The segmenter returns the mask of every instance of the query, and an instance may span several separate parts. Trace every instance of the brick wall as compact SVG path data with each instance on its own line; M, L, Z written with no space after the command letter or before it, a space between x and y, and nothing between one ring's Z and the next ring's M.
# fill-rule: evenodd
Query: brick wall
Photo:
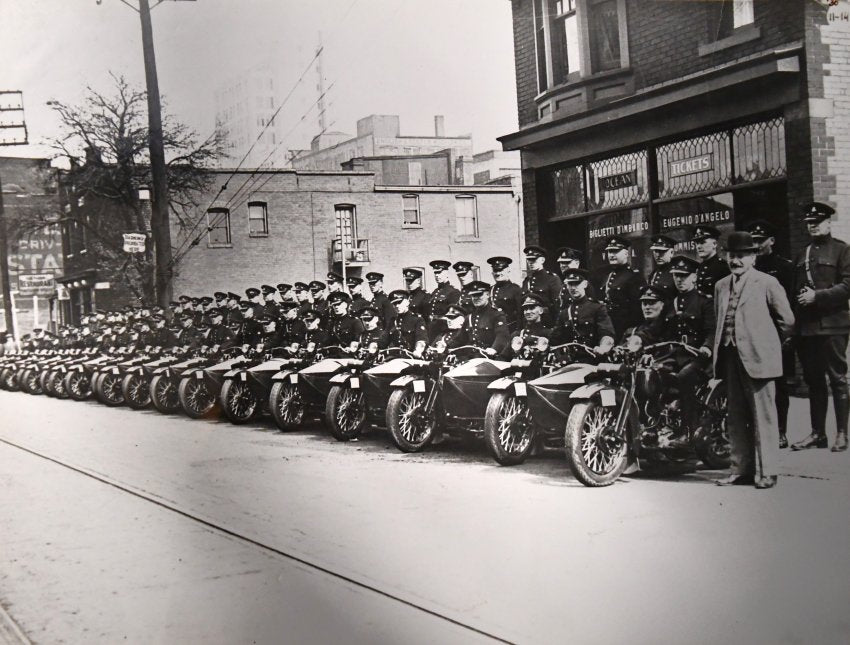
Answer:
M353 204L356 209L358 237L369 239L371 263L351 272L362 275L369 271L379 271L386 274L385 286L389 289L402 286L401 270L407 266L427 267L432 259L469 260L484 268L483 278L491 278L485 259L494 255L506 255L516 260L519 255L519 219L517 206L510 188L476 189L464 192L476 196L480 235L477 241L458 241L455 236L455 191L402 187L390 190L375 190L373 174L279 172L271 174L267 182L251 194L251 199L268 203L269 237L248 236L247 194L231 203L231 248L209 248L206 237L179 263L174 292L198 295L221 289L237 291L264 283L292 282L298 280L323 279L331 266L331 241L335 236L335 204ZM418 193L422 228L402 228L402 194ZM215 204L224 206L249 174L245 173L230 180L228 189ZM207 204L227 175L221 175L203 204ZM186 236L175 231L175 245L179 245ZM425 283L428 288L434 287L430 272Z
M518 120L520 128L537 121L537 111L534 101L537 91L533 13L532 0L513 0L512 4L515 57L515 64L518 110Z

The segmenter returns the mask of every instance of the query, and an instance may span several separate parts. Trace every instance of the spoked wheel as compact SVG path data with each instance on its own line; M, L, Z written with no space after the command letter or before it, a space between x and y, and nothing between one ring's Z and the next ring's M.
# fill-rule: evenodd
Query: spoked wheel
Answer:
M406 388L393 391L389 399L386 415L386 422L394 442L398 448L404 452L419 452L428 446L433 439L437 428L436 416L433 411L429 414L425 411L426 395L422 393L416 393Z
M19 390L16 377L17 375L15 370L11 368L5 368L0 375L0 387L6 390L13 391Z
M142 374L127 374L124 378L121 385L124 398L128 406L134 409L141 409L146 407L151 401L150 388L149 382L146 376Z
M529 408L525 399L506 392L497 392L491 396L486 409L484 427L486 443L491 454L500 465L514 465L523 463L531 452L533 445L534 429Z
M274 383L269 396L269 405L273 418L280 429L285 430L295 429L302 423L305 412L305 405L297 384L280 381Z
M339 441L347 441L357 438L364 428L366 421L366 404L365 395L362 390L357 390L335 384L330 390L326 404L326 420L332 435Z
M91 396L91 381L89 376L85 372L71 371L66 374L64 378L64 389L72 399L79 401L85 400Z
M39 381L39 374L33 369L27 369L21 376L23 389L31 394L38 395L42 394L43 390Z
M155 408L159 411L166 414L173 414L180 411L180 403L178 393L178 385L175 379L160 374L153 377L150 387L151 400Z
M260 401L247 382L231 379L224 382L220 395L220 401L225 415L232 423L239 424L245 423L259 415L261 411Z
M121 405L124 401L124 397L122 389L122 383L123 379L120 374L115 374L108 372L101 375L96 384L96 393L99 400L103 403L109 406L116 406Z
M53 395L52 391L50 388L50 383L51 377L53 373L51 370L43 370L38 376L39 380L39 384L41 389L43 393L49 396Z
M214 395L210 392L204 379L193 378L186 376L181 379L178 388L178 395L180 406L186 415L193 419L201 418L207 415L214 407L216 402Z
M724 469L729 467L731 459L731 452L726 423L728 401L725 383L721 382L713 389L709 391L704 401L705 409L695 433L694 439L696 452L705 465L712 469Z
M568 418L565 436L565 447L568 464L574 476L583 484L590 487L608 486L618 479L627 466L627 445L625 437L615 431L618 406L604 407L596 400L574 404Z
M65 374L62 372L51 372L50 389L54 397L61 399L65 399L69 398L69 395L65 388Z

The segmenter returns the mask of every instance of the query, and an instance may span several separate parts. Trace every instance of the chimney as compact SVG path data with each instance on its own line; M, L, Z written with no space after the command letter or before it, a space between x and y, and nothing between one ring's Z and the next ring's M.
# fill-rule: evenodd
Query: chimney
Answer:
M445 120L443 115L435 115L434 119L435 137L444 137L444 120Z

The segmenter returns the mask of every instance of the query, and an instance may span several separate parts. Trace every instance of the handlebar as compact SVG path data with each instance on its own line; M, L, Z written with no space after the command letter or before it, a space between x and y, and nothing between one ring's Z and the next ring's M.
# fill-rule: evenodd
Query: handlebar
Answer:
M700 349L681 341L664 341L666 342L657 343L650 345L644 348L644 353L650 353L658 349L666 347L678 347L683 349L694 356L700 355Z

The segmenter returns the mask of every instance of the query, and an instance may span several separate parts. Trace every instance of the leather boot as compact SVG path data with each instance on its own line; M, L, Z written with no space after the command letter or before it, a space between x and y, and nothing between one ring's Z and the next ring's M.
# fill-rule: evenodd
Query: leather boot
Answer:
M848 428L848 417L850 417L850 395L846 385L834 387L832 391L833 395L833 400L836 422L836 427L838 435L842 435L847 436Z
M836 440L831 450L833 452L842 452L848 450L848 436L847 432L839 432L837 435Z
M784 449L788 448L789 445L786 434L786 433L782 431L780 432L779 441L779 447L780 449Z
M819 434L814 432L802 440L791 445L791 450L798 451L813 448L828 448L828 442L825 434Z

